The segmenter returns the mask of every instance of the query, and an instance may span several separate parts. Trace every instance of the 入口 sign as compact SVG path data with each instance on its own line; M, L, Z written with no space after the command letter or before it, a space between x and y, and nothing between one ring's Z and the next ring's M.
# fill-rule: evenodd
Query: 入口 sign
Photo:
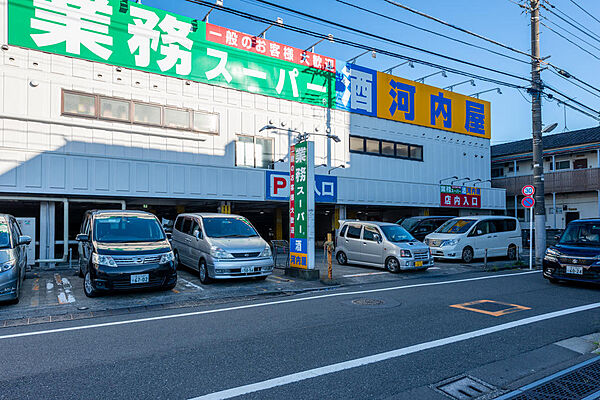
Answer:
M265 200L276 200L285 201L289 199L290 193L290 186L289 173L276 171L266 171L266 185ZM338 182L336 176L324 175L315 175L314 189L315 195L315 202L320 203L337 203Z
M481 208L481 188L461 186L441 185L440 188L440 207L465 208Z

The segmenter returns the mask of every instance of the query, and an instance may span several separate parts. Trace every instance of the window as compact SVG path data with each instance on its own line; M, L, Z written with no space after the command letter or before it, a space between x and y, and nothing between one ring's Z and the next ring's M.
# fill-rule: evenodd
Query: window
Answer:
M396 157L403 158L408 158L409 156L409 146L405 144L397 143L396 146Z
M588 161L585 157L584 159L577 159L573 161L573 169L583 169L588 168Z
M361 227L360 225L349 225L348 228L346 235L346 238L360 239Z
M382 155L391 156L391 157L395 156L395 151L394 146L396 145L392 142L388 142L382 141L381 144L381 153Z
M193 220L192 223L191 230L190 228L190 233L192 236L196 236L197 232L200 232L200 228L199 223L195 220Z
M400 143L376 139L350 135L350 152L399 158L414 160L419 161L423 161L423 146L410 144Z
M96 96L69 92L64 91L63 94L63 113L68 114L91 117L96 117Z
M274 143L273 139L265 138L259 138L248 136L238 136L236 143L236 165L239 166L254 168L262 168L267 169L272 166L274 159Z
M366 139L366 152L369 153L379 154L380 152L380 141L378 140L370 139Z
M137 103L134 103L134 122L144 124L161 125L161 107L153 105Z
M100 98L100 118L117 120L126 121L130 121L130 103L129 101L110 99L104 98Z
M344 227L342 229L340 233L340 237L344 237L346 233L346 231L348 227L348 225L344 225Z
M181 229L181 232L186 234L190 234L191 223L192 223L191 219L189 218L185 218L184 221L183 225Z
M98 119L103 119L133 124L153 125L167 128L185 130L213 134L219 134L219 114L202 111L196 111L188 109L171 107L115 98L110 98L92 94L78 93L63 90L62 103L62 114L88 117Z
M423 160L423 147L421 146L414 145L410 145L410 154L409 158L415 160Z
M491 171L491 177L494 178L503 177L504 175L504 167L501 167L497 168L492 168Z
M364 139L359 137L350 136L350 151L360 152L364 152Z
M364 226L363 235L363 239L369 241L375 241L375 235L379 235L379 231L375 227L369 226Z
M182 228L184 219L183 217L178 217L174 225L175 229L178 231L182 232Z
M165 126L173 128L188 129L190 128L190 114L189 110L185 110L169 108L164 108L164 122Z
M193 129L197 131L218 134L219 130L219 115L214 113L203 112L195 111L194 114L194 124Z
M570 160L565 160L563 161L557 161L556 164L556 170L569 169L570 169Z

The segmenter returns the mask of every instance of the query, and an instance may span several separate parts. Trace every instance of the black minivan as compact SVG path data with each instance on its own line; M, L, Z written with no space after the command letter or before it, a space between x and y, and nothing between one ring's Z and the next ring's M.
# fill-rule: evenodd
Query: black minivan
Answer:
M549 247L546 251L543 261L543 271L544 277L554 284L561 280L570 281L578 281L596 283L600 283L600 218L584 219L572 221L567 227L556 245Z
M434 232L439 227L447 221L456 217L446 216L418 216L414 217L409 217L395 222L400 225L412 235L413 237L422 242L427 235Z
M140 211L118 210L105 210L101 211L86 211L80 231L76 238L79 242L79 275L84 278L84 294L89 297L94 297L103 292L143 288L160 288L167 290L174 288L177 281L177 275L172 248L162 227L157 218L152 214Z

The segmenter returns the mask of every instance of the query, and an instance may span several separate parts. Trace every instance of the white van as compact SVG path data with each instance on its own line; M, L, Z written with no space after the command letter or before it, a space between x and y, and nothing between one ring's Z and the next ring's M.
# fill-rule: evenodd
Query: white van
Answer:
M520 224L516 218L501 216L475 216L471 217L460 217L449 220L432 233L426 236L425 242L430 248L433 257L452 259L461 259L469 264L475 258L483 258L487 249L487 257L507 256L510 260L516 258L518 249L521 245L522 241Z

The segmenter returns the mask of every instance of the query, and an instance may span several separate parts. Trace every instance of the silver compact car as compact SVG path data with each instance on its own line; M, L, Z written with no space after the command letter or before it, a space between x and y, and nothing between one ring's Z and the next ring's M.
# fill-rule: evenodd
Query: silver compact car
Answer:
M418 241L403 228L397 224L371 221L343 221L336 237L336 247L335 252L338 263L343 265L348 263L373 266L383 266L389 271L395 273L401 270L424 270L433 266L434 262L429 250L428 246Z
M190 267L198 270L200 280L203 284L207 284L213 279L223 279L253 277L260 279L264 279L272 273L274 264L270 247L247 219L239 215L202 213L190 214L179 214L174 225L172 236L172 245L174 250L176 263Z
M22 283L25 277L27 260L26 246L30 244L31 240L29 236L22 235L20 228L16 220L13 216L5 214L0 214L0 302L10 301L14 302L18 302Z

